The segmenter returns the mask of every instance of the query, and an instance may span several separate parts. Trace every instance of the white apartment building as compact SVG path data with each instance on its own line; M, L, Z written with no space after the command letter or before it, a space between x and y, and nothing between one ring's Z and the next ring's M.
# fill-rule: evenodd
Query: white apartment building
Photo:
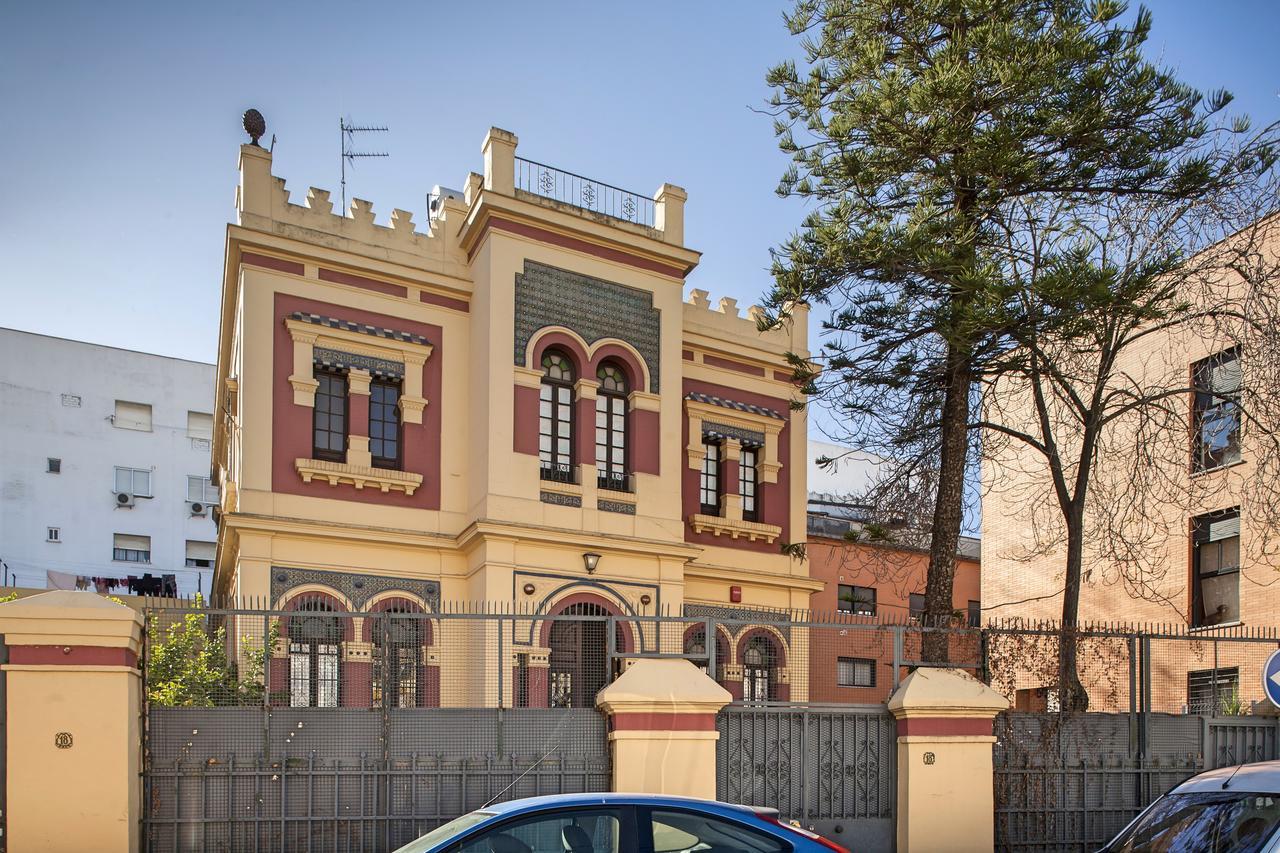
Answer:
M209 590L216 538L214 514L218 491L209 483L214 365L0 328L0 568L4 585L28 588L82 588L117 594L192 594Z

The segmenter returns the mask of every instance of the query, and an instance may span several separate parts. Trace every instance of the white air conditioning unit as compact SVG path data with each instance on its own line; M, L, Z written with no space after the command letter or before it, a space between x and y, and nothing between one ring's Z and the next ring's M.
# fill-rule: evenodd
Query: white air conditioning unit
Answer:
M135 506L135 498L132 493L124 492L119 492L115 494L115 499L117 507L124 507L126 508Z
M205 504L200 502L190 502L188 503L191 516L195 517L197 516L202 517L207 515L209 507Z

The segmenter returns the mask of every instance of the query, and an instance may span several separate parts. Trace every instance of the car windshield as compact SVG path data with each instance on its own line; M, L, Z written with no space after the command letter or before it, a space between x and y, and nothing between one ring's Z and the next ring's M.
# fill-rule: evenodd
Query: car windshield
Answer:
M494 816L494 812L476 811L457 818L443 825L396 850L394 853L424 853L470 828L477 825Z
M1275 835L1280 819L1280 795L1272 794L1224 791L1168 795L1160 800L1132 826L1105 849L1110 853L1256 853Z

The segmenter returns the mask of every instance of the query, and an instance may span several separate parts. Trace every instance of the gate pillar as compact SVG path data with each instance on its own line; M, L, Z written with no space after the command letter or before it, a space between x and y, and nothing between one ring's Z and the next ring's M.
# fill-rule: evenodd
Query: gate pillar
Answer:
M139 849L141 808L140 673L138 663L143 621L140 614L88 591L52 591L0 605L0 631L9 647L9 662L3 666L6 682L6 768L8 784L8 849L14 851L115 851L131 853Z
M621 792L678 795L714 799L716 792L716 714L733 699L727 691L686 659L637 659L621 676L597 694L597 705L607 717L612 756L612 790Z
M897 850L906 853L910 851L992 851L994 846L993 717L1010 705L1005 697L962 670L921 667L909 674L890 698L887 706L897 722Z

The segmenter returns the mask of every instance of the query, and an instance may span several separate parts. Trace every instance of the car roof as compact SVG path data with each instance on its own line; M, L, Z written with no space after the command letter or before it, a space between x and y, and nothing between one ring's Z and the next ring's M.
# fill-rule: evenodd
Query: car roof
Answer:
M636 805L703 808L714 807L743 811L752 811L749 807L694 798L651 794L602 792L595 793L551 795L512 800L489 805L480 810L498 815L506 815L548 807L576 807L596 805Z
M1218 768L1200 774L1179 785L1172 793L1183 793L1221 791L1225 782L1229 782L1225 790L1234 791L1280 794L1280 760L1262 762Z

